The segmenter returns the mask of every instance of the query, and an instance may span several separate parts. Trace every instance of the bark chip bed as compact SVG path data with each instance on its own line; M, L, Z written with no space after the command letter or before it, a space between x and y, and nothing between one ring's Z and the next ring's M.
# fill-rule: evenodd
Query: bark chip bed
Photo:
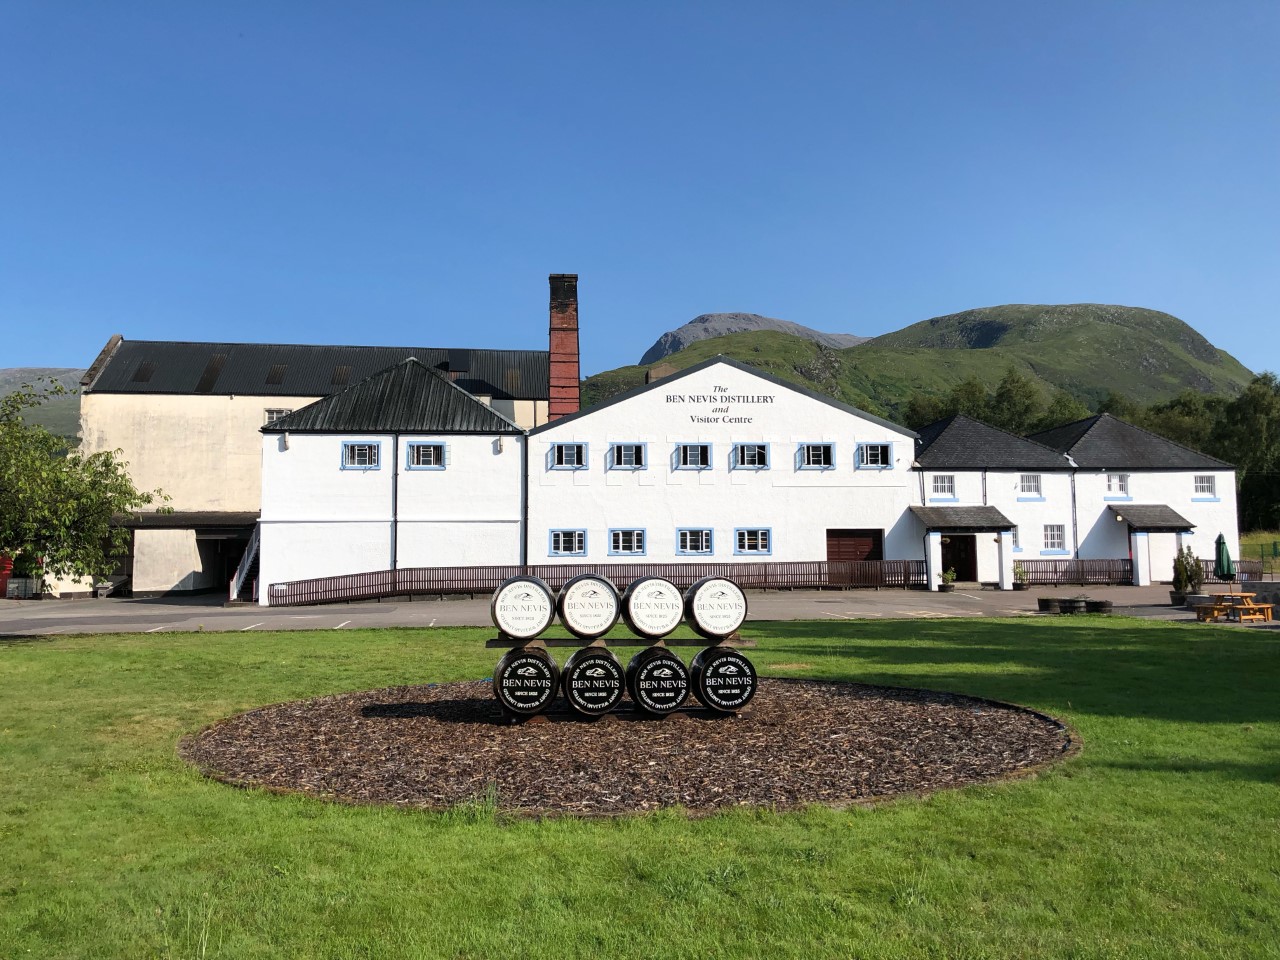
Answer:
M299 792L341 802L440 809L484 798L506 812L542 815L619 815L678 805L697 813L736 807L796 808L811 804L841 806L1024 775L1064 758L1079 746L1071 731L1055 719L1020 707L952 694L826 681L763 679L749 712L737 718L694 713L655 720L624 712L590 722L555 713L546 722L511 726L501 721L489 682L477 681L365 691L264 707L226 719L183 740L179 753L209 776L233 785Z

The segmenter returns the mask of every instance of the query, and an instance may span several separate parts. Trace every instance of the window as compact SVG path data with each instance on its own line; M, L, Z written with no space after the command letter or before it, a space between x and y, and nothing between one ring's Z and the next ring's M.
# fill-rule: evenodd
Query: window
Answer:
M407 465L408 469L444 469L446 465L445 448L444 443L421 443L411 442L408 446L408 454Z
M551 530L550 535L549 555L554 556L582 556L586 554L586 530Z
M1129 475L1121 474L1108 474L1106 489L1108 495L1117 496L1129 496Z
M608 465L609 469L636 470L645 470L647 465L646 450L646 445L642 443L621 443L611 445Z
M344 442L342 446L342 469L380 469L380 444L364 442L362 443Z
M834 445L829 443L806 443L799 446L798 453L798 468L803 469L813 469L822 470L834 468Z
M609 533L610 537L610 555L644 555L646 551L645 546L645 531L641 529L611 529Z
M712 555L712 529L701 528L703 529L678 529L677 534L677 553L683 555Z
M934 475L932 479L932 491L935 496L946 497L955 497L955 475Z
M739 444L734 446L733 457L733 468L738 469L769 469L769 449L767 444Z
M1061 524L1048 524L1044 526L1044 549L1047 551L1065 551L1065 526Z
M581 443L556 443L551 446L549 457L549 465L551 469L577 470L587 468L586 445Z
M1018 493L1031 497L1042 497L1041 475L1022 474L1020 478L1018 489Z
M711 465L711 444L679 444L676 448L675 465L677 469L709 469Z
M264 424L270 424L287 416L294 411L290 408L268 408L264 410Z
M1012 546L1013 550L1018 551L1022 550L1020 539L1019 527L1015 526L1012 529Z
M1196 475L1194 478L1194 491L1196 496L1212 497L1216 497L1216 478L1212 475Z
M757 554L762 555L771 553L771 531L766 528L740 528L735 530L735 554Z
M858 469L892 469L891 444L858 444L855 464Z

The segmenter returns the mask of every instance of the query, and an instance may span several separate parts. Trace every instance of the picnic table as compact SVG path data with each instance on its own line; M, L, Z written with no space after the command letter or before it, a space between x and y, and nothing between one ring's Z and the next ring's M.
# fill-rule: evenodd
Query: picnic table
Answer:
M1258 604L1254 602L1255 592L1212 593L1212 603L1196 605L1197 620L1203 622L1219 622L1224 619L1235 622L1272 621L1273 603Z

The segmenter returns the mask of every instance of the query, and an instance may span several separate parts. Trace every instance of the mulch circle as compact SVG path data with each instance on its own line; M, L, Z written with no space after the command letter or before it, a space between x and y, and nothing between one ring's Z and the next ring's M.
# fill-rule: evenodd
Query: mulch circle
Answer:
M1080 744L1072 732L1057 720L1022 707L946 693L825 681L762 679L749 712L735 718L693 712L657 720L623 711L592 722L554 713L545 724L503 724L487 680L391 688L267 706L231 717L183 739L178 752L207 775L230 784L309 794L340 802L440 809L491 798L501 811L535 815L620 815L679 805L692 814L745 806L785 809L820 803L836 807L1030 774L1074 752Z

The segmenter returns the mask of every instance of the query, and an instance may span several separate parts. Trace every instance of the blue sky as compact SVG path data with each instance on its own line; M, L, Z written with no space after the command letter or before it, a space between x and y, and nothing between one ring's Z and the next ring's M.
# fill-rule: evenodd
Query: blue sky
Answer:
M1178 315L1254 370L1280 369L1276 314L1280 293L1280 3L723 3L716 4L120 3L0 2L0 366L86 366L111 333L144 338L546 348L548 272L579 273L584 374L634 362L659 334L708 311L755 311L829 331L874 335L934 316L995 303L1103 302L1149 307Z

